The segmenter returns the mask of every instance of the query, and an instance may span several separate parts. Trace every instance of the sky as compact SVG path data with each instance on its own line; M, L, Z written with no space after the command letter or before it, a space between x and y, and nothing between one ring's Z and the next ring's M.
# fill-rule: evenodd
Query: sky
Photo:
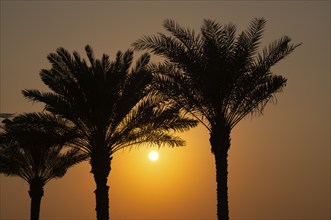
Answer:
M247 117L232 130L229 154L229 202L231 219L252 220L262 219L303 220L330 220L330 40L330 1L182 1L1 1L0 66L0 112L22 113L41 110L43 105L30 103L21 94L22 89L35 89L46 90L39 77L39 70L50 67L46 55L61 46L72 52L77 50L83 57L85 44L91 45L97 57L105 53L113 58L118 50L126 50L139 37L165 31L162 26L162 21L168 18L173 19L183 26L193 28L198 33L204 18L212 19L224 24L233 23L237 25L237 34L246 28L254 17L265 17L267 22L261 47L285 35L290 36L294 43L304 43L288 57L272 68L273 72L289 79L283 92L277 95L277 103L269 103L261 117ZM179 135L186 140L186 147L157 149L160 157L157 161L149 161L148 154L153 148L143 147L129 149L115 153L108 182L110 186L110 214L113 219L216 219L216 198L215 167L209 144L209 135L205 127L200 126ZM54 220L86 220L95 219L94 183L89 164L85 162L69 170L63 178L50 181L44 188L45 192L41 206L41 219ZM27 184L19 178L0 175L0 220L28 219L30 204Z

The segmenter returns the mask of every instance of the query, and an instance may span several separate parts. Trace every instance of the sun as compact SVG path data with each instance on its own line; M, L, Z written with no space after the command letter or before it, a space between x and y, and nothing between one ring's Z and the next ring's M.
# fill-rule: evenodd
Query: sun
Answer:
M150 152L148 156L151 161L155 161L158 160L159 156L158 152L154 150Z

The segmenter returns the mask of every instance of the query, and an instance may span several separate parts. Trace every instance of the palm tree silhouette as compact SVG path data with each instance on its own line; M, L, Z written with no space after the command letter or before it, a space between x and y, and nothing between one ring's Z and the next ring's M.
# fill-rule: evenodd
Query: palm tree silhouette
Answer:
M210 133L211 150L215 157L217 188L217 212L218 218L224 220L229 218L227 177L228 173L227 169L228 165L227 157L230 144L230 133L232 128L248 114L260 115L268 102L274 100L274 94L281 91L286 84L286 79L281 76L273 75L270 68L291 53L300 44L290 44L291 39L285 36L271 43L268 47L263 49L262 53L258 53L260 42L266 22L264 18L256 18L251 23L248 29L236 37L236 26L232 24L223 25L211 20L204 20L201 30L201 34L196 35L192 29L180 27L174 20L165 20L163 24L164 28L171 33L171 37L161 33L153 36L145 36L137 40L133 45L135 49L142 50L146 49L167 59L164 64L154 65L154 71L160 82L155 89L172 98L206 127Z
M68 128L65 121L51 115L43 113L30 113L17 116L3 127L3 131L0 134L0 172L10 176L17 176L25 180L30 186L29 194L31 199L31 203L30 220L39 220L41 200L44 193L44 185L52 179L63 177L69 168L88 158L77 148L70 148L66 146L77 137L74 130Z
M110 61L108 55L104 54L100 60L94 58L93 52L90 46L86 46L85 48L90 65L75 52L71 55L68 51L63 48L57 49L56 53L52 53L47 57L53 67L49 70L42 70L40 74L42 81L53 91L49 92L41 92L37 90L24 90L22 94L31 100L45 103L45 109L70 121L78 130L82 137L77 143L81 149L90 156L90 162L96 185L96 211L98 220L109 220L109 188L107 181L111 168L112 155L117 151L133 145L147 143L174 146L181 146L185 144L181 138L174 136L172 132L186 130L197 125L197 121L185 117L179 111L179 107L173 104L173 102L151 94L151 84L153 79L148 67L150 58L149 54L143 54L137 61L134 67L131 67L133 56L133 51L128 49L125 53L117 52L115 61Z

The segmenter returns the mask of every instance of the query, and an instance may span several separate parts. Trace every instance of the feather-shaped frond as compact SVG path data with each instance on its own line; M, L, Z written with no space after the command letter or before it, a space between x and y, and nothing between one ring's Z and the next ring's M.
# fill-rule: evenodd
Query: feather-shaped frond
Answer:
M283 59L292 52L295 51L293 50L302 44L290 44L291 39L287 36L285 36L269 44L269 46L264 48L262 54L258 54L256 60L252 64L251 68L252 74L261 74L261 72L265 72L269 71L269 69Z
M163 146L172 147L176 147L183 146L185 145L185 141L181 138L176 136L170 135L169 133L165 133L154 131L149 131L146 136L146 133L139 132L131 135L127 138L125 142L118 142L119 144L114 145L112 149L112 153L114 153L120 150L130 147L138 146L143 145L149 145L161 147Z
M78 149L77 148L73 148L73 149L62 150L62 151L55 154L49 153L45 159L45 161L48 165L45 170L43 174L44 179L50 180L54 178L59 178L64 176L68 169L77 164L88 159L89 156Z
M185 69L186 68L199 67L199 65L197 65L202 57L199 51L202 46L197 46L198 39L191 39L192 45L186 45L189 43L184 41L186 39L178 40L177 38L160 33L157 34L159 35L150 37L145 36L139 39L132 44L133 47L138 50L142 50L146 49L156 54L164 57L180 65ZM170 27L171 23L166 23L169 29L175 31L177 27ZM195 41L195 46L196 47L192 46Z
M194 30L192 30L188 28L184 28L177 24L174 20L169 19L167 19L163 21L163 26L185 46L187 50L188 50L196 54L197 52L197 50L201 49L197 46L196 41L197 43L200 39L200 35L196 36Z
M86 53L92 67L93 69L95 66L95 59L93 51L90 45L86 45L85 48Z
M138 143L147 143L151 142L156 143L156 139L158 137L164 137L167 141L161 145L167 145L170 140L171 142L173 136L170 133L187 130L197 125L197 121L191 119L186 117L180 113L180 107L169 101L165 101L164 99L157 96L148 96L140 102L130 112L122 121L122 122L112 134L109 138L111 144L113 142L112 152L116 151L119 147L132 145ZM161 138L157 143L161 143ZM134 139L138 139L135 142Z
M266 23L266 20L263 18L255 18L250 24L249 28L245 31L244 31L239 35L235 44L235 50L234 48L235 58L238 64L245 65L252 59L254 54L256 53L259 46L260 45L260 41L262 37Z
M141 71L145 69L149 63L150 59L150 55L148 53L144 53L137 61L135 67L134 66L133 72L137 72Z
M187 130L197 125L197 121L186 117L179 112L179 107L170 103L163 102L158 97L149 97L151 98L142 102L131 111L129 115L123 120L123 124L120 125L118 130L114 132L111 138L112 148L112 152L115 152L126 147L131 147L138 144L151 144L161 146L182 146L185 142L178 137L174 136L174 132ZM149 99L154 99L153 102ZM160 102L154 102L158 100Z
M78 125L80 124L80 123L77 112L80 109L76 109L72 106L74 103L67 102L64 98L54 93L46 92L41 92L37 90L23 90L22 92L25 97L32 101L34 101L41 102L45 104L45 110L61 116L70 120L74 123Z

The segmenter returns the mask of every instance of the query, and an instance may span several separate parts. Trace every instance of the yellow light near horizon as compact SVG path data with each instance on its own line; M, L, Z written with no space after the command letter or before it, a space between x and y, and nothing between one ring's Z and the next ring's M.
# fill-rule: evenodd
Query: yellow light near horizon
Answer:
M158 160L159 156L158 152L154 150L150 152L148 157L149 157L150 160L154 161Z

